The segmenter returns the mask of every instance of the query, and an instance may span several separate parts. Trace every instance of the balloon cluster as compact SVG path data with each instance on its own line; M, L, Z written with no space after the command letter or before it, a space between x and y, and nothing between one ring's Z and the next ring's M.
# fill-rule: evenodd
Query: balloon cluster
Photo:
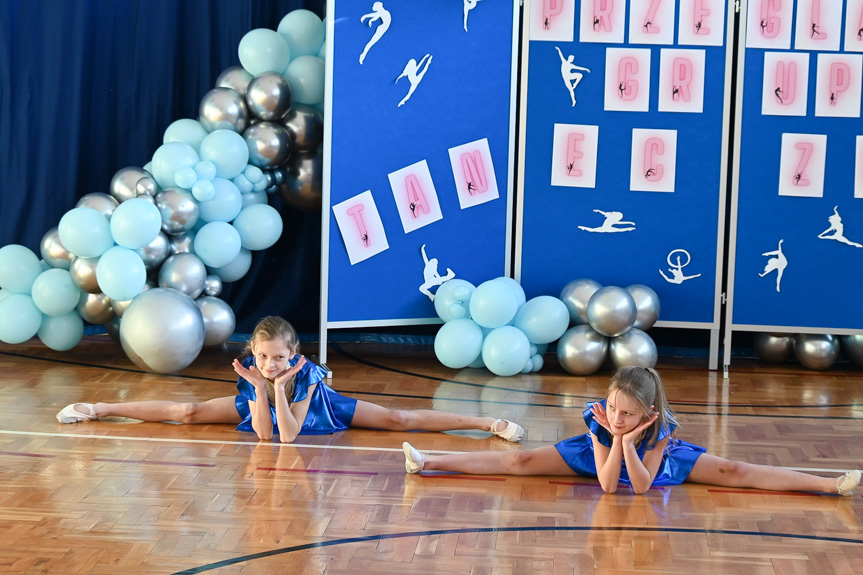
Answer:
M157 372L177 371L191 364L204 346L223 343L235 330L235 318L231 307L219 298L224 283L241 279L251 267L251 252L266 249L279 240L283 227L280 213L268 203L268 193L279 192L286 204L303 209L320 209L321 167L319 148L323 135L322 106L324 78L324 24L308 10L295 10L283 17L277 31L258 29L245 34L238 49L241 65L226 69L200 103L199 118L174 121L164 132L163 143L144 167L123 167L111 180L109 193L88 193L43 236L40 247L42 262L29 248L14 244L0 248L0 340L16 345L37 335L49 348L62 351L76 347L84 332L84 322L103 326L138 367Z
M849 360L856 366L863 367L863 334L856 334L839 336L827 334L802 334L756 333L753 340L753 348L760 359L767 363L774 364L785 363L794 357L806 368L814 370L825 370L830 368L840 355L840 351L844 351Z
M592 279L574 279L563 288L560 298L566 306L573 326L562 335L557 345L557 353L560 364L568 372L577 375L589 375L601 368L609 356L615 368L627 366L654 367L658 358L656 345L646 332L658 319L660 306L657 294L647 286L638 283L625 288L602 285Z
M522 287L512 278L500 277L482 283L476 287L469 282L459 279L450 280L441 285L436 292L434 302L436 313L445 322L436 335L434 343L435 354L439 361L450 368L485 367L496 375L505 376L539 371L544 363L543 357L548 345L563 334L569 323L569 314L563 301L551 296L539 296L527 301Z

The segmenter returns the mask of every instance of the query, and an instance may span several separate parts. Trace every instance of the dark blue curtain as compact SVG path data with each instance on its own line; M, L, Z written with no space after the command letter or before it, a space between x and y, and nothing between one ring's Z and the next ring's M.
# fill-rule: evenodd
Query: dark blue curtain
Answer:
M239 64L237 47L244 34L255 28L276 29L283 15L302 7L323 16L324 0L0 0L0 245L23 244L38 254L41 237L85 194L96 192L109 193L110 180L120 168L145 165L162 142L163 132L171 122L183 118L197 118L199 102L225 68ZM299 211L280 205L277 193L270 202L282 212L285 227L281 240L269 250L253 253L252 267L247 277L227 285L222 295L237 314L237 332L248 333L260 315L279 314L291 320L300 331L315 331L318 319L320 252L320 213Z

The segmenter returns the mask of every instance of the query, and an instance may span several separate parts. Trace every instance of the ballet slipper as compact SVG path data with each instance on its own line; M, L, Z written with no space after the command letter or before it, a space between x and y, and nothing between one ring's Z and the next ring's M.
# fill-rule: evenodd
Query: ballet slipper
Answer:
M98 419L95 412L94 405L87 403L75 403L65 406L61 411L57 413L56 418L58 422L66 424L72 423L83 422ZM75 409L75 405L81 405L85 407L89 413L83 413Z
M861 482L861 470L852 470L837 478L837 490L840 496L850 496L854 495L855 489Z
M405 468L407 473L416 474L422 470L424 466L424 459L423 455L408 443L404 441L403 445L403 449L405 456Z
M497 419L493 424L490 431L495 435L500 437L509 442L520 442L525 433L524 429L519 425L514 422L500 419ZM500 423L506 423L506 426L501 430L498 429Z

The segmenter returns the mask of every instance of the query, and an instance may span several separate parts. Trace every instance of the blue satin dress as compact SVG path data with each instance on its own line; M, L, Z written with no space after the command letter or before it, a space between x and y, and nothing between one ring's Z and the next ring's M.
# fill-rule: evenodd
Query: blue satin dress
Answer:
M296 375L296 380L291 400L291 404L307 399L310 386L318 384L312 393L307 414L300 430L300 434L315 435L324 435L348 429L353 418L357 400L342 396L325 383L326 373L323 369L307 360L305 364ZM248 400L257 401L254 386L241 376L237 381L238 394L235 399L236 407L243 421L236 428L242 431L254 432L251 421L251 415ZM269 405L274 428L274 433L278 435L275 406ZM254 357L248 357L241 362L247 368L254 365ZM299 359L299 354L288 361L292 367Z
M706 452L705 448L671 437L663 454L663 461L651 486L679 485L686 480L699 456ZM589 432L560 442L555 446L568 466L578 475L597 478L593 444ZM588 403L588 407L583 413L584 420L591 433L595 435L600 443L610 448L612 444L612 435L595 420ZM620 475L620 483L630 486L630 482L624 460ZM673 426L669 429L663 428L660 432L658 441L670 435L677 426ZM642 460L648 447L644 441L637 448L638 457ZM606 399L600 402L605 408Z

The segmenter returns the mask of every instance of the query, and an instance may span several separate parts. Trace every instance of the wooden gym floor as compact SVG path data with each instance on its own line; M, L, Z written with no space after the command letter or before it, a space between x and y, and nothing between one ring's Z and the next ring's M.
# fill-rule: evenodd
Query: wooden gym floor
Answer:
M863 489L852 498L804 493L776 493L686 484L635 496L628 490L605 496L595 481L572 477L406 476L400 443L409 439L418 449L447 451L512 450L550 444L585 430L581 415L585 402L602 396L610 372L584 377L569 376L552 360L537 374L498 379L485 370L447 370L434 360L331 345L332 386L346 394L393 408L431 408L515 419L528 430L524 448L481 433L401 433L354 429L328 436L301 436L294 446L261 441L228 425L181 426L118 419L70 425L57 424L54 414L67 403L153 399L195 401L235 394L230 360L240 351L239 343L205 352L179 376L142 373L106 336L88 336L72 352L56 353L35 342L14 346L0 344L0 573L105 574L123 573L326 574L412 573L459 574L721 573L726 574L863 573ZM683 427L680 436L725 457L806 469L830 476L863 465L863 371L841 364L825 372L806 371L794 364L773 367L742 360L732 366L729 380L697 363L662 358L659 364Z

